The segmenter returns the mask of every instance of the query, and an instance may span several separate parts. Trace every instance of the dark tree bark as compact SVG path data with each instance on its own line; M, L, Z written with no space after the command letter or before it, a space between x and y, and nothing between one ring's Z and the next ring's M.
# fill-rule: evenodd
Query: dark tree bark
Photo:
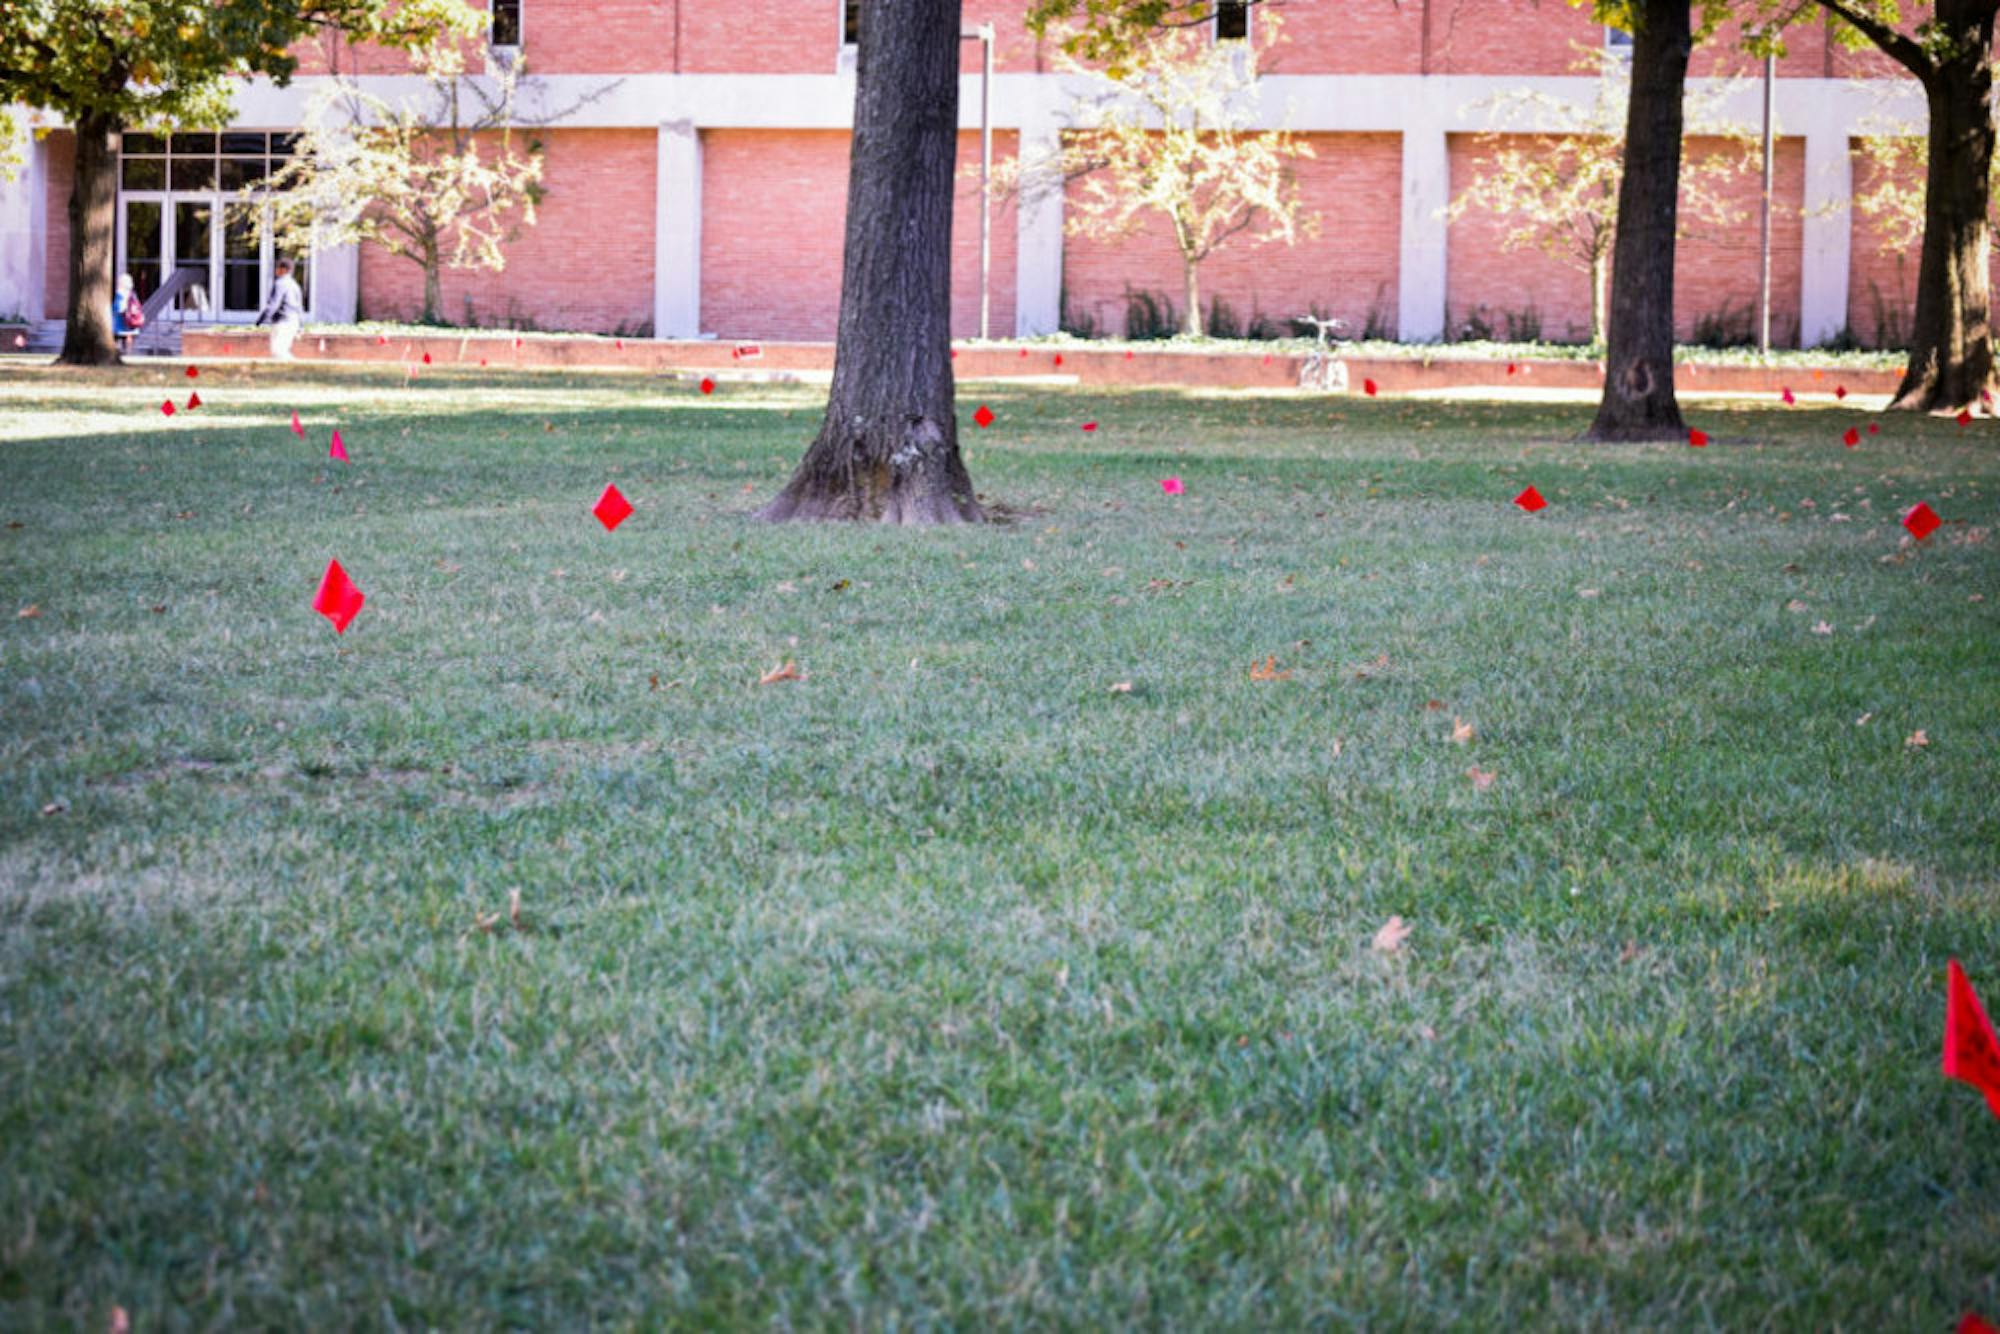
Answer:
M1649 441L1675 439L1686 433L1673 385L1675 250L1685 82L1692 46L1690 0L1633 0L1634 35L1624 165L1620 188L1606 343L1606 381L1598 412L1585 438L1600 441Z
M121 361L111 319L114 279L118 150L121 126L109 117L87 117L77 122L73 188L68 207L70 246L65 340L57 364L84 366L116 365Z
M1925 215L1910 358L1891 407L1919 411L1982 410L1982 393L1996 386L1991 332L1989 275L1991 168L1995 145L1992 68L1988 60L1994 38L1997 0L1937 0L1932 16L1940 42L1923 44L1881 23L1874 14L1845 3L1825 4L1917 77L1925 89L1929 119Z
M951 227L957 138L961 4L956 0L866 0L862 13L845 237L844 271L833 381L822 427L787 486L756 516L766 520L863 520L905 524L976 522L985 519L958 449L949 340Z

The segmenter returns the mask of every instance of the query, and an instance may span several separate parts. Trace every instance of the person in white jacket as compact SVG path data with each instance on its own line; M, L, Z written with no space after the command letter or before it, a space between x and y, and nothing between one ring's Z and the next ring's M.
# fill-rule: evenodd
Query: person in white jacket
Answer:
M303 293L292 275L292 265L288 259L279 258L274 266L276 276L270 297L257 320L257 325L272 324L271 354L274 359L293 360L292 345L298 334L304 314Z

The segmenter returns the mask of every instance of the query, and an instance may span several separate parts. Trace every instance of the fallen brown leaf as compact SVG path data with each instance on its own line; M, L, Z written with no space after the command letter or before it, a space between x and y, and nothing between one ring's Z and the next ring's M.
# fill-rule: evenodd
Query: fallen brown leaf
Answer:
M1497 776L1494 772L1483 770L1476 766L1467 769L1467 774L1475 789L1481 791L1489 789L1493 784Z
M1436 699L1431 699L1426 702L1425 707L1426 711L1436 712L1441 711L1446 707L1443 701Z
M1455 744L1469 744L1474 738L1476 734L1475 727L1454 715L1451 741Z
M796 681L805 679L794 661L788 659L760 676L759 685L767 685L783 681Z
M1815 623L1811 630L1815 635L1828 636L1834 634L1834 629L1830 623L1823 620Z
M1372 948L1381 953L1392 954L1400 951L1412 928L1398 915L1390 918L1378 931L1372 939Z
M48 803L41 807L40 813L44 818L65 812L68 808L68 803L59 800Z
M1788 612L1799 613L1805 612L1808 608L1806 603L1801 600L1795 599L1788 601L1785 608Z
M1110 693L1119 694L1128 694L1133 692L1133 683L1129 681L1121 681L1110 686Z
M1927 747L1931 744L1925 729L1918 729L1909 735L1905 742L1906 748L1922 748Z
M1269 655L1262 665L1253 665L1249 677L1254 681L1272 681L1289 679L1292 675L1291 670L1281 670L1276 668L1274 655Z
M30 604L17 612L17 619L32 619L41 617L43 613L38 604Z
M522 894L520 888L512 888L509 894L509 907L508 914L510 923L514 929L519 930L523 927L522 912Z

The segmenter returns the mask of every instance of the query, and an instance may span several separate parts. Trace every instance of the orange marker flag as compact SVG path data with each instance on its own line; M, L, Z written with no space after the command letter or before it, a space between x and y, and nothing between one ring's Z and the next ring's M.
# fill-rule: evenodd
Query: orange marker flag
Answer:
M329 459L345 462L350 461L339 430L333 430L329 453Z
M1981 1090L1995 1116L2000 1118L2000 1043L1986 1014L1957 960L1948 962L1946 1021L1941 1071L1948 1077L1966 1082Z
M337 560L330 560L313 603L313 609L328 618L338 634L342 634L362 608L366 597L352 582Z

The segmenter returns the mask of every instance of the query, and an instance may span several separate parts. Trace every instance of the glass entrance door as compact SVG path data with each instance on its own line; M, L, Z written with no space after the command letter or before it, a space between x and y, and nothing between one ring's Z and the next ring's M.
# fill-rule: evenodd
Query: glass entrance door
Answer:
M155 199L121 199L120 235L122 254L121 272L131 274L141 303L158 289L163 278L164 236L164 211L162 203Z
M194 270L193 284L176 299L175 308L189 316L206 318L214 308L213 295L216 287L215 242L219 210L215 199L211 196L197 199L174 198L172 212L174 271Z
M221 313L223 318L255 316L262 307L262 293L266 285L263 280L263 248L256 228L238 214L225 218L222 262Z

